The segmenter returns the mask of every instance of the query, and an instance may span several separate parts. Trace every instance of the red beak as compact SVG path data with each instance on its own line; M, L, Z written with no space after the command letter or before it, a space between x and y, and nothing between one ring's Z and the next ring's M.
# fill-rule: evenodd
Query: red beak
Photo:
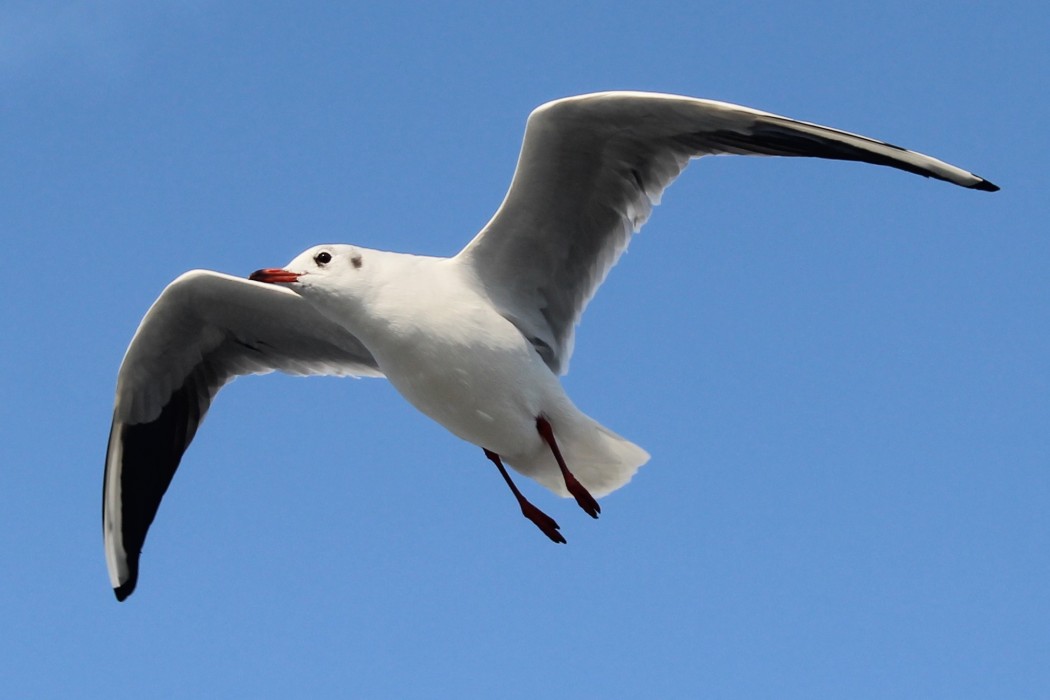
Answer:
M283 269L269 268L254 271L249 277L250 280L267 283L288 283L297 282L300 275Z

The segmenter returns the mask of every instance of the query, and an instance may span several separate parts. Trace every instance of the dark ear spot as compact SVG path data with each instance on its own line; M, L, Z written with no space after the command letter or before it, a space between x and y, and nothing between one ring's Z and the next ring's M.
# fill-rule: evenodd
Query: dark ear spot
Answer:
M362 259L361 255L353 255L350 260L351 263L355 269L359 269L362 265Z

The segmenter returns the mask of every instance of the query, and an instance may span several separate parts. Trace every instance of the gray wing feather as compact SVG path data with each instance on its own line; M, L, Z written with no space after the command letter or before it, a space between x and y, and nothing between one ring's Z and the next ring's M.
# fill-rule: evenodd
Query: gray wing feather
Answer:
M999 188L976 175L933 158L863 136L726 103L677 96L632 92L609 92L562 99L541 106L530 115L520 156L510 188L496 215L457 257L472 270L495 305L531 340L553 372L564 373L572 352L574 328L586 305L635 232L646 222L662 193L693 158L715 154L801 156L860 161L896 168L975 189L993 191Z

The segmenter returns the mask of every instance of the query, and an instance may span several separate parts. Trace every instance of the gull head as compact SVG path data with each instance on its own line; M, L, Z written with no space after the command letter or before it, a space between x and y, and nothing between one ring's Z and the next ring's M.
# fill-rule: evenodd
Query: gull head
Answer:
M321 292L331 294L336 293L340 296L350 295L365 282L363 278L368 274L365 269L365 251L359 247L343 244L318 245L303 252L282 268L266 268L255 271L248 278L253 281L276 284L289 284L299 293Z

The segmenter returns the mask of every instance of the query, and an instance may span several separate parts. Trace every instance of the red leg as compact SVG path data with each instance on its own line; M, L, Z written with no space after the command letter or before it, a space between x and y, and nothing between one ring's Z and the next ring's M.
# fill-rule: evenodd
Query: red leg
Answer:
M582 509L594 518L597 518L601 510L599 504L569 470L562 456L554 436L550 423L542 415L536 419L537 430L549 446L561 470L567 489L573 496Z
M503 464L498 454L484 448L485 455L495 464L517 500L523 515L534 523L549 538L556 543L566 543L566 539L559 531L559 525L551 518L526 499L517 488Z

